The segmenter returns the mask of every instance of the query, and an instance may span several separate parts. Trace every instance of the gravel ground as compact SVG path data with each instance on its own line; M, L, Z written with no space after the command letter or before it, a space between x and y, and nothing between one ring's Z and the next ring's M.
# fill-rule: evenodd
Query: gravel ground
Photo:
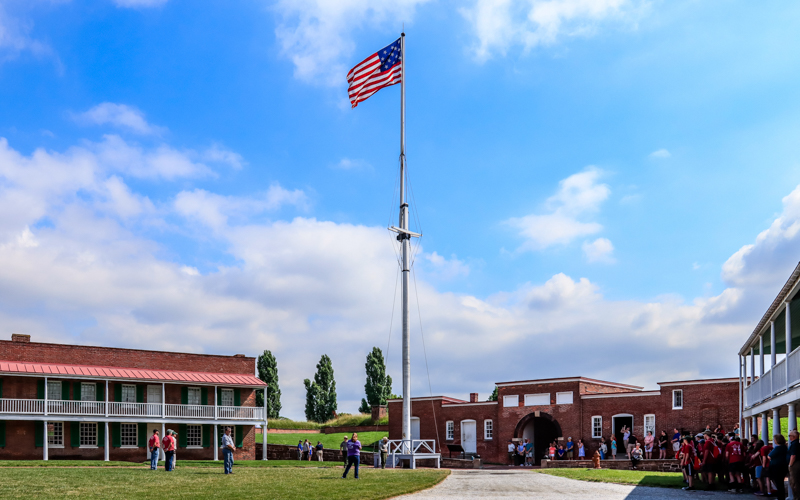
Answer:
M594 500L614 500L645 499L649 500L672 499L686 499L696 497L724 497L731 498L737 495L722 492L686 491L674 489L631 486L580 481L527 471L501 470L453 470L450 476L437 486L415 494L398 497L404 499L442 499L473 498L506 500L516 498L544 500L554 500L566 498L584 498Z

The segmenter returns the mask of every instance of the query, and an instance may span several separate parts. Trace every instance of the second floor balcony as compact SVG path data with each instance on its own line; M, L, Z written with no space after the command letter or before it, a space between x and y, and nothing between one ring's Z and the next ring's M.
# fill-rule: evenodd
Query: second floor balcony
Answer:
M264 409L259 407L241 406L226 406L179 404L87 401L31 399L0 398L0 415L38 415L120 417L137 417L141 418L178 420L182 419L223 420L264 420Z

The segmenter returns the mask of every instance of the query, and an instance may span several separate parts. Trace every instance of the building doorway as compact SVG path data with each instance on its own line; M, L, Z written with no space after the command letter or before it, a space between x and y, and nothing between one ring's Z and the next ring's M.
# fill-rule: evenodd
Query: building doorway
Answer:
M632 415L628 414L620 414L612 417L612 426L614 435L616 438L618 455L627 455L623 438L622 427L628 427L632 435L634 432L634 420Z
M411 440L420 440L420 417L411 417Z
M461 434L461 444L466 454L473 454L477 452L477 445L476 422L475 420L465 420L460 422Z
M533 456L535 465L539 465L546 454L551 443L556 442L563 436L561 428L559 424L551 415L541 412L534 412L522 418L515 429L514 437L522 440L527 439L531 440L534 446Z

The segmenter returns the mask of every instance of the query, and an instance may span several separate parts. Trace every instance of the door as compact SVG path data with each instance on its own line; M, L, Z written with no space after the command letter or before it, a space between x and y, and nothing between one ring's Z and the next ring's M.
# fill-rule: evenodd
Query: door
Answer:
M627 451L624 444L622 431L623 426L627 426L632 434L634 433L633 416L631 415L621 415L612 417L613 432L616 438L618 455L626 455Z
M476 420L466 420L461 422L461 443L465 453L477 453L477 448Z
M420 419L417 417L411 417L411 440L420 440Z
M147 392L148 414L154 416L161 416L161 408L154 405L160 405L162 402L162 387L159 385L147 385Z

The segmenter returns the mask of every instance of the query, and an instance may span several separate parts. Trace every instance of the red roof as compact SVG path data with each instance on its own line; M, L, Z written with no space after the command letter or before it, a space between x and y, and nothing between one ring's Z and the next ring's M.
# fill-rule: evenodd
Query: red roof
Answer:
M263 381L252 375L223 373L197 372L165 370L150 370L146 369L96 366L40 363L5 361L0 360L0 373L35 374L50 375L83 377L134 380L143 380L165 382L184 382L223 385L253 386L262 387L266 385Z

